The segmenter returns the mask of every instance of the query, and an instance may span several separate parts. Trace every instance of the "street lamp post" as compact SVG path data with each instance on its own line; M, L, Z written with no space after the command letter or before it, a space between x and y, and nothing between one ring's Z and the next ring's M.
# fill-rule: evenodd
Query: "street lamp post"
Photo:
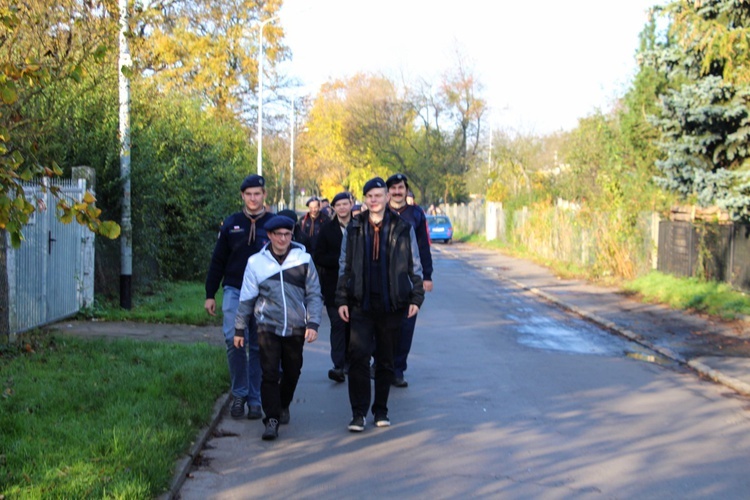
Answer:
M290 130L290 180L289 187L290 205L292 210L296 210L296 204L294 196L294 149L295 127L294 102L294 97L291 100Z
M262 176L262 125L263 89L263 61L264 57L263 34L263 29L265 25L276 20L279 16L274 16L264 21L260 22L259 31L259 52L258 65L259 93L257 139L257 174Z

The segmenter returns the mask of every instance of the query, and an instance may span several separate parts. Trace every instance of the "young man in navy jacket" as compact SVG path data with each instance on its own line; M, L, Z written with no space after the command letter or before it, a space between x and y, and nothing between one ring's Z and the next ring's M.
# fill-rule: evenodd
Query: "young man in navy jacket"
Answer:
M261 374L256 325L252 321L246 332L248 349L234 347L235 321L245 268L249 257L259 251L269 241L264 226L274 215L266 211L264 205L266 193L264 177L257 175L248 175L239 186L244 209L227 217L222 224L212 257L205 284L206 298L204 306L209 315L215 316L216 312L215 294L223 283L223 303L222 301L223 323L222 328L227 348L227 355L233 400L230 413L233 418L242 418L245 414L245 404L248 405L248 419L261 419L260 380Z
M422 266L424 289L426 293L432 291L433 285L432 279L433 265L431 256L429 235L427 227L426 217L421 207L417 205L411 205L407 203L407 196L409 192L408 179L404 174L398 173L389 177L386 182L390 198L389 208L396 212L414 228L417 243ZM415 315L410 317L405 316L402 323L401 331L394 358L394 376L393 385L397 387L407 387L408 383L403 376L407 368L407 360L412 344L417 317Z

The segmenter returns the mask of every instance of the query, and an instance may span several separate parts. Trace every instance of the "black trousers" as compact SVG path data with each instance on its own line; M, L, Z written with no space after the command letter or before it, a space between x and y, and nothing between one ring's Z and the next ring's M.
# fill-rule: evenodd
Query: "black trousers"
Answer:
M350 323L344 322L340 317L338 313L338 308L334 306L327 306L327 312L331 325L330 341L331 347L331 359L335 368L340 369L344 369L347 364L346 360L350 334Z
M375 393L371 409L373 414L387 414L388 410L387 404L394 373L393 359L395 346L397 345L403 317L407 312L403 309L386 313L383 307L375 307L367 311L354 307L350 311L350 323L351 327L349 349L349 396L353 415L366 416L369 408L371 399L370 362L374 341L376 363L374 387Z
M303 355L304 337L297 335L282 337L270 332L258 331L258 339L260 350L260 362L262 371L261 392L261 401L265 416L264 423L270 418L279 419L281 409L289 407L293 399L303 363ZM280 375L279 366L281 366L282 375Z

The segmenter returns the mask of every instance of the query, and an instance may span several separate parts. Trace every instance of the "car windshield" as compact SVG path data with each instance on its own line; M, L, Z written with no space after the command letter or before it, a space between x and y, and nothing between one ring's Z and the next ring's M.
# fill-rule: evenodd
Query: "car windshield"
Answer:
M446 225L450 224L448 217L442 216L436 216L428 219L428 225L431 226L442 225Z

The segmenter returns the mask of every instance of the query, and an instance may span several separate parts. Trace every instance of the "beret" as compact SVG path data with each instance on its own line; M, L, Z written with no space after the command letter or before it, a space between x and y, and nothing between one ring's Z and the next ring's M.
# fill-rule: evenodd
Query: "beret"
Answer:
M386 186L389 188L393 185L403 181L408 190L408 181L407 177L403 174L402 173L398 173L393 175L392 175L388 178L386 182Z
M310 203L314 201L318 201L319 203L320 199L318 197L314 196L310 198L306 201L306 206L309 206Z
M248 188L255 187L264 187L265 181L263 177L259 175L255 174L251 174L246 177L243 181L240 187L240 191L243 192Z
M284 229L293 230L295 223L292 219L286 216L282 215L277 215L274 217L272 217L269 221L264 224L264 228L267 232L271 232L275 231L279 229Z
M385 181L379 177L375 177L365 183L363 190L363 195L366 195L371 189L378 188L386 188Z
M298 218L296 212L290 209L286 209L278 212L277 215L281 216L285 216L291 219L296 222Z
M351 200L351 195L347 192L342 192L335 195L331 203L332 206L335 206L338 201L345 200Z
M352 207L352 211L361 211L362 209L362 205L360 204L354 204Z

